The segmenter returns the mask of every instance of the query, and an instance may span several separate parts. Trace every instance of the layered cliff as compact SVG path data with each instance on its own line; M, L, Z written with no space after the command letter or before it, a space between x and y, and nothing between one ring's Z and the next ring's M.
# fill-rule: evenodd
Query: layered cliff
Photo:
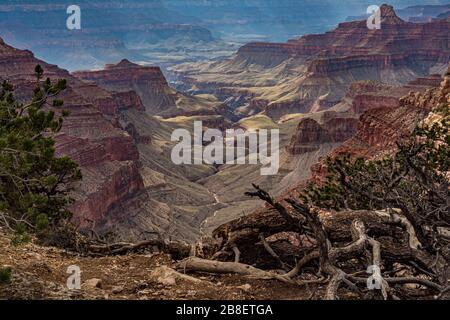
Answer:
M164 76L159 67L142 67L127 60L123 60L116 64L107 64L103 70L96 71L76 72L73 74L80 79L94 82L101 87L111 91L124 92L134 90L140 96L142 101L145 106L145 110L150 114L156 114L166 110L175 106L176 100L176 93L169 86Z
M78 186L74 195L76 201L73 206L74 219L82 227L92 227L92 220L99 220L107 215L109 210L123 201L143 189L143 180L139 173L139 154L131 136L118 126L119 109L139 107L135 95L131 94L122 96L118 96L91 84L87 85L71 75L66 71L37 59L31 52L16 49L7 45L0 39L0 79L10 81L15 87L15 92L19 99L26 100L30 98L34 84L34 69L37 64L41 65L45 72L44 76L54 79L66 79L69 87L61 96L65 103L63 109L69 111L70 115L65 120L62 130L56 137L56 149L58 154L70 156L80 164L84 178L83 182ZM124 210L122 214L127 215Z
M422 77L414 80L403 86L392 86L374 81L362 81L354 82L349 88L343 99L329 110L305 115L292 115L283 117L282 121L294 121L299 118L298 123L287 149L290 153L294 155L318 150L322 144L331 143L343 143L350 139L358 132L358 128L364 125L368 117L376 117L388 119L391 113L398 112L402 105L403 97L408 95L412 92L424 93L428 90L439 86L442 79L439 75L432 75L427 77ZM367 139L388 139L389 133L396 130L388 127L385 133L383 129L378 129L386 136L378 137L371 137L371 134L367 134ZM412 113L411 117L416 118ZM379 116L375 116L378 112Z
M192 90L208 91L215 93L226 87L228 91L235 90L235 95L242 97L243 92L247 91L246 99L240 106L260 105L253 100L263 101L265 113L276 120L288 113L304 113L320 111L331 107L342 99L353 82L361 80L373 80L397 86L403 85L417 78L434 74L443 74L450 59L450 21L438 20L425 23L413 23L404 21L398 17L391 6L383 5L381 9L381 30L369 30L365 21L359 21L340 23L336 29L322 34L308 35L283 43L252 43L241 47L235 56L227 60L206 65L184 65L172 68L192 85ZM387 105L393 101L386 101Z
M215 172L214 168L205 165L196 167L180 166L173 164L170 158L172 131L180 126L190 128L192 118L180 117L167 122L149 115L139 95L128 87L118 91L110 91L100 87L93 81L82 81L66 71L37 59L31 52L16 49L0 41L0 80L9 80L14 84L18 98L25 101L31 98L35 81L34 68L39 63L45 71L44 76L54 79L67 79L68 87L60 97L65 103L63 109L70 112L70 116L66 118L62 129L55 137L57 154L70 156L80 165L83 176L72 195L76 202L71 206L74 222L82 230L94 230L99 233L113 231L117 238L129 241L136 241L146 237L149 232L158 232L168 237L195 241L200 235L199 226L202 218L214 211L217 204L206 188L193 182ZM160 81L162 87L170 89L157 68L150 68L150 75L147 69L123 61L120 66L108 66L109 73L96 73L98 82L111 81L111 74L117 76L112 83L121 86L130 84L121 75L136 75L144 81ZM179 95L178 100L192 102L204 101L203 108L224 105L210 99ZM221 115L207 115L204 125L227 126L227 122Z
M429 88L421 91L411 91L405 96L399 99L397 108L388 108L381 106L371 109L366 112L360 117L357 131L354 136L346 141L339 147L334 150L330 155L332 158L341 154L350 154L356 157L362 157L368 159L378 159L386 155L391 154L397 149L396 143L403 137L409 135L416 126L428 116L433 109L445 103L450 103L450 67L443 80L433 88ZM323 163L319 163L312 168L313 180L322 181L326 175L326 169ZM420 79L414 83L424 83ZM432 80L436 80L434 76Z
M73 73L73 75L84 81L91 82L107 90L116 92L116 95L122 96L131 90L137 93L145 107L145 111L151 115L158 115L168 118L179 116L210 115L226 114L227 110L226 105L219 102L201 98L202 97L188 95L181 93L170 87L164 75L159 67L140 66L125 59L116 64L107 64L103 70L93 71L82 71Z

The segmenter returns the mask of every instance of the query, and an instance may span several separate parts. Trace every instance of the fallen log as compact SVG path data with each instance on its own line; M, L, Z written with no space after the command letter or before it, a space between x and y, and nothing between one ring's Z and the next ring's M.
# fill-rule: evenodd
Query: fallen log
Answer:
M265 271L246 264L244 264L237 262L224 262L193 257L189 257L177 263L175 269L180 272L199 272L221 274L237 274L251 277L251 278L264 280L275 279L288 283L296 283L288 278L273 272Z

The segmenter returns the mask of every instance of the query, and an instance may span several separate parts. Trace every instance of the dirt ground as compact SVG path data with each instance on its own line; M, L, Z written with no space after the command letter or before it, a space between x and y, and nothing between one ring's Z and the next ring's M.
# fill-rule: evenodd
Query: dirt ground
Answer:
M317 287L311 288L294 286L274 281L255 280L235 275L190 274L201 281L192 281L184 279L176 279L175 283L167 283L151 273L162 266L173 266L174 262L165 254L132 254L99 258L91 257L84 257L55 248L38 246L32 243L16 246L11 245L10 238L0 232L0 266L10 266L12 270L12 281L7 284L0 284L0 299L111 299L118 300L127 299L140 300L153 299L174 300L207 299L284 300L311 299L318 298L323 288ZM68 277L67 268L72 265L80 266L81 272L81 289L69 290L66 284ZM99 279L101 283L96 286L88 285L90 279Z

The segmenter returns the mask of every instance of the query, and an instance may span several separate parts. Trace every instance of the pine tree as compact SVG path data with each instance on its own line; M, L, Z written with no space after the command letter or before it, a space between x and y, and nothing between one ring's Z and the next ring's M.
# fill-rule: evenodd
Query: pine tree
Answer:
M0 223L16 233L15 241L20 242L28 239L30 234L35 234L42 237L60 229L62 225L68 222L71 216L68 207L72 201L70 194L72 184L81 178L81 173L76 163L68 157L57 157L55 153L55 146L54 135L61 129L66 112L61 111L64 102L56 98L66 87L66 80L59 80L54 82L49 79L43 80L44 70L39 65L35 67L36 81L32 100L28 103L22 103L15 98L13 85L6 81L2 83L0 91Z
M326 166L329 173L323 185L309 184L302 196L303 201L319 207L336 210L347 209L389 210L400 209L406 217L412 224L421 243L430 250L437 251L450 248L450 243L438 234L438 229L450 226L450 188L448 176L450 169L450 135L449 128L450 116L448 103L445 103L433 110L441 119L430 124L423 124L417 127L410 136L401 141L397 142L398 150L394 155L377 160L354 159L348 155L327 159Z

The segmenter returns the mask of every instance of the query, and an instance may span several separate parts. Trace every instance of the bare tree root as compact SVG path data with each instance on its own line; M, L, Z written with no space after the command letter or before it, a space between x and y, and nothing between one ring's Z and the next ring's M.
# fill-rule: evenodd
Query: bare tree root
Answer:
M434 256L422 247L413 224L400 212L393 209L385 211L349 211L334 213L325 213L289 198L277 202L265 191L254 184L255 191L246 194L250 196L259 198L269 204L269 209L236 220L223 225L213 232L214 239L221 243L212 249L200 250L209 254L198 257L192 254L191 245L181 242L167 242L160 238L133 244L128 243L98 244L89 246L89 252L94 255L122 254L155 246L160 251L172 254L179 261L176 265L176 269L186 272L197 272L217 274L230 273L261 280L275 280L288 284L300 286L304 285L325 284L324 299L334 300L339 298L343 289L349 290L363 297L380 295L383 299L399 299L405 284L416 284L436 294L434 298L441 298L450 290L448 286L439 281L438 272L445 261L442 257ZM281 233L293 233L295 239L306 239L306 246L280 246L276 243L269 243L266 238ZM365 276L368 266L374 266L378 275ZM256 260L262 257L273 262L263 262L264 268L259 268ZM410 273L397 276L399 268L394 265L399 265ZM375 294L368 294L374 279L377 283ZM276 271L280 266L285 272ZM202 243L195 245L203 247Z
M279 280L286 283L290 283L294 284L295 282L281 276L273 272L270 272L259 269L252 266L236 262L223 262L192 257L190 257L181 261L176 264L176 268L178 271L189 272L199 272L212 273L225 274L223 273L237 274L250 277L256 279L268 280L273 279Z
M279 264L283 270L288 270L288 268L286 264L282 261L278 255L272 248L268 242L266 240L265 236L261 233L259 236L261 242L266 250Z
M237 248L239 247L234 246L232 249L235 255L235 261L237 264L240 260L240 254L241 254L239 249Z
M440 285L432 281L420 278L412 277L398 277L394 278L383 278L386 282L393 285L398 284L417 284L434 290L440 293L445 293L445 289ZM349 275L348 277L350 281L362 283L367 283L367 278L357 277L356 277Z
M304 255L292 270L281 276L285 280L294 281L294 277L302 273L302 268L316 260L318 264L318 274L324 274L329 279L324 298L329 299L337 299L339 288L345 284L350 290L362 293L357 284L367 284L368 278L357 277L346 273L338 266L337 262L348 263L352 260L361 260L361 257L368 256L369 260L369 265L376 266L380 274L378 286L384 299L388 299L388 295L394 298L398 298L391 286L412 283L418 284L438 292L442 295L446 288L431 280L437 278L431 263L432 255L424 251L413 226L406 217L392 210L388 212L384 211L367 212L359 217L353 215L350 226L347 230L341 225L338 217L340 214L321 216L318 210L306 206L292 199L283 200L294 210L289 210L287 206L275 201L267 192L254 185L255 191L246 194L263 200L275 209L281 219L285 221L285 225L289 225L291 230L298 233L312 235L316 242L316 249ZM424 274L433 279L428 279L416 277L392 277L382 278L381 273L383 266L383 256L387 264L404 263L414 267L416 272ZM231 234L235 245L243 242L238 236L245 234L246 241L260 230L248 227L242 228L236 225L228 225L226 231ZM382 243L369 235L366 229L366 223L372 234L389 237L399 242ZM263 242L264 248L277 261L281 260L279 256ZM348 239L350 232L351 242L346 245L333 246L332 242L340 242L344 239ZM407 236L406 247L401 241L405 232ZM263 232L258 232L258 240L265 239ZM280 229L281 222L277 221L277 229ZM368 254L367 248L371 248L372 253ZM247 221L257 219L246 217ZM399 234L398 226L403 229ZM227 246L225 237L224 247ZM273 224L274 218L269 221Z

